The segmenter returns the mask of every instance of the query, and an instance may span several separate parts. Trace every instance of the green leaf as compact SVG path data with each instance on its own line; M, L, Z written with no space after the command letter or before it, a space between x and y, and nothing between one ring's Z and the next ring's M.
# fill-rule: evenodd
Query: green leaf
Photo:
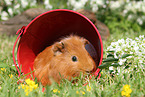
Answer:
M121 58L125 58L132 55L133 54L123 54Z
M8 67L8 65L4 63L0 63L0 68L4 68Z
M108 52L116 52L114 51L105 51Z
M107 57L113 57L114 59L114 55L112 54L108 54Z
M102 61L105 62L112 62L120 60L116 58L108 57L110 58L106 58L106 59Z
M122 66L118 63L115 63L113 64L110 65L114 67Z
M9 67L15 71L17 71L16 67L14 66Z
M103 69L110 66L112 64L110 63L106 63L104 64L100 64L102 65L98 66L99 69Z
M128 64L125 68L126 69L130 67Z

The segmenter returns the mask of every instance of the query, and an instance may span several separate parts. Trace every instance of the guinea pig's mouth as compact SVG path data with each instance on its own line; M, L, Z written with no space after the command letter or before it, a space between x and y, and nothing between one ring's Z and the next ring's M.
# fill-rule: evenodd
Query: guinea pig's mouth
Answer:
M90 76L91 72L92 71L85 71L85 75Z
M93 72L91 71L86 71L88 70L84 71L86 70L80 70L83 72L87 74L91 74Z
M85 73L88 75L90 75L94 74L94 71L86 71Z
M92 72L90 71L86 71L87 74Z
M93 70L84 69L80 69L80 72L89 73L90 73L94 70L92 69Z
M91 71L84 71L88 74L93 74L95 71L94 67Z

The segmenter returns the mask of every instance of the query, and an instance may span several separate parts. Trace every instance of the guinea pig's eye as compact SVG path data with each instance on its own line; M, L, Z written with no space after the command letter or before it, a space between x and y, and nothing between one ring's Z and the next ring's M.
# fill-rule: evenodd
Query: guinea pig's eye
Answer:
M77 62L78 61L76 56L72 56L72 60L73 62Z

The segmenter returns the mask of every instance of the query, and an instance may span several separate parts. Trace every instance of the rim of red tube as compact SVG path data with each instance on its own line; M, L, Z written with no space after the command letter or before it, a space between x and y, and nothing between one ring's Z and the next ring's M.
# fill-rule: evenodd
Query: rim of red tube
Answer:
M23 65L23 64L22 60L21 55L25 55L20 53L22 53L22 50L20 49L24 49L22 42L23 43L26 45L28 45L22 41L25 41L29 35L26 34L29 32L29 29L34 29L30 27L34 25L36 25L37 21L42 18L46 15L50 16L49 15L49 14L60 12L60 13L62 12L66 13L65 12L71 15L72 13L72 17L74 15L75 17L79 17L82 21L86 22L86 24L91 26L94 31L95 29L95 31L97 34L99 40L99 44L98 44L100 47L100 58L98 66L100 66L102 62L103 56L103 45L101 37L99 32L94 24L85 16L77 12L71 10L65 9L58 9L54 10L48 11L38 16L29 23L26 27L21 27L23 28L19 29L17 33L19 32L18 38L17 38L13 48L13 57L14 63L16 67L17 71L18 69L19 77L22 71L25 75L26 74L29 72L25 72ZM22 64L22 68L23 69L19 70L16 63L15 58L14 52L16 44L18 40L19 40L19 42L17 56L19 68L21 67ZM96 77L99 73L100 69L98 68L95 73ZM29 69L29 66L25 66L25 68ZM35 33L30 33L30 35L33 34ZM34 37L33 35L32 39ZM82 32L81 34L83 35ZM79 20L78 18L77 20ZM19 39L20 38L20 41Z

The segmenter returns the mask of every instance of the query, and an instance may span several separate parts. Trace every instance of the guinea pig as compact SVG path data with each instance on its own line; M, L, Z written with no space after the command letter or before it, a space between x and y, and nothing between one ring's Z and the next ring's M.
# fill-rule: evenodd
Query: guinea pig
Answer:
M76 35L70 35L70 36L62 38L59 42L56 42L52 45L47 47L41 52L37 55L34 61L34 66L33 64L34 70L34 75L37 79L37 80L41 82L43 86L50 85L52 84L52 81L58 82L59 84L62 79L62 78L70 80L73 78L71 77L78 77L80 74L81 71L84 74L88 72L93 73L95 72L96 68L96 64L95 62L85 48L85 45L90 43L89 42L86 38L80 37Z

